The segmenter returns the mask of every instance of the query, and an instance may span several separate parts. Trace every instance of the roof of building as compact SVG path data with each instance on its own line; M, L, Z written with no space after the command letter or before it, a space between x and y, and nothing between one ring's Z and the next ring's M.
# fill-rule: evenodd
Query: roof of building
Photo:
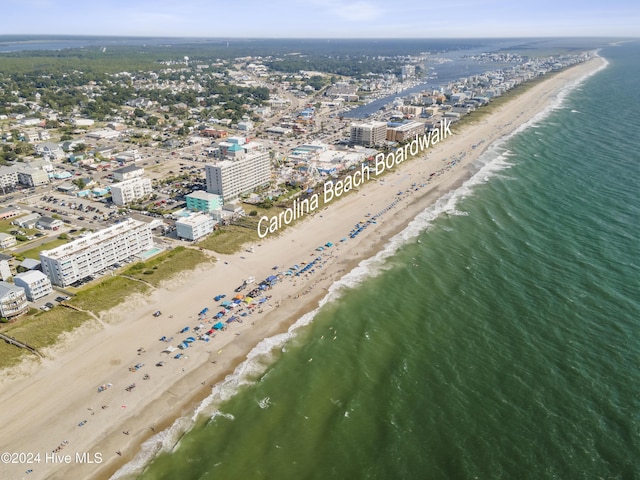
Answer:
M6 294L12 291L22 291L24 294L24 289L21 287L16 286L13 284L4 281L0 281L0 298L4 297Z
M187 197L185 198L204 200L208 201L218 199L221 197L220 195L209 193L203 190L196 190L185 196Z
M176 225L180 224L182 225L194 227L208 221L213 221L212 217L209 216L202 213L198 213L189 216L181 218L176 221Z
M20 266L29 270L37 269L41 264L42 263L38 260L30 258L25 258L20 264Z
M44 278L48 278L42 271L36 270L30 270L23 272L19 273L14 276L14 281L17 279L21 280L26 283L29 284L40 281Z
M43 216L38 219L38 223L42 224L46 224L50 225L56 223L61 223L61 221L51 217L45 216Z

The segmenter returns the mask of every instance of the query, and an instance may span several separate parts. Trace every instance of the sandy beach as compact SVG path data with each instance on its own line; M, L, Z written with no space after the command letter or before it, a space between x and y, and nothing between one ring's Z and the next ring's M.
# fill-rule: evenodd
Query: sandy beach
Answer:
M29 479L110 478L119 468L135 457L144 441L162 431L183 415L191 416L198 403L211 393L212 386L224 379L261 340L286 331L302 315L316 308L330 286L363 260L374 256L392 236L403 230L413 218L447 192L459 187L472 173L471 165L492 145L553 104L564 88L601 67L606 61L596 58L546 79L473 124L451 127L453 135L429 150L425 157L407 162L385 176L371 182L278 235L272 235L235 255L215 255L217 262L174 279L148 295L128 298L121 306L69 336L61 346L48 352L44 361L30 360L0 376L0 423L4 426L0 435L0 452L20 453L2 464L1 479ZM229 300L243 280L255 276L256 282L296 264L301 266L318 258L313 273L297 276L286 276L264 295L269 299L251 311L245 307L232 312L243 322L231 322L207 342L196 340L189 349L163 353L168 346L175 346L188 336L198 337L194 329L202 324L201 332L213 327L212 314L220 310L214 296L224 293ZM352 239L348 237L355 224L371 216L377 220ZM329 241L335 244L321 251L315 249ZM198 314L205 308L210 309L204 318ZM111 385L99 393L98 389L103 385ZM152 316L159 309L162 316Z

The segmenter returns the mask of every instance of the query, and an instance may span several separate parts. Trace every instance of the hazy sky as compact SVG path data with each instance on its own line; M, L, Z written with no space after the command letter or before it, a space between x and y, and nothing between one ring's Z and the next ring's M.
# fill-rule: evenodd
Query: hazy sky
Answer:
M229 37L312 37L317 38L380 37L498 37L549 36L640 36L640 3L636 0L484 0L480 1L468 0L242 0L229 1L209 0L0 0L0 34L58 34L103 35Z

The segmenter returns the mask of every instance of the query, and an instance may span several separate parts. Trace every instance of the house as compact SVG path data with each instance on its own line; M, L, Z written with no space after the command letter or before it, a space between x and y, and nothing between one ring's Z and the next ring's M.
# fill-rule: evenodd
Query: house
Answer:
M17 226L21 228L34 228L37 222L40 217L40 215L36 213L32 213L34 214L29 214L18 218L12 221L12 224Z
M24 290L28 300L33 302L51 293L52 291L52 287L50 279L42 272L37 270L32 270L20 273L19 273L14 276L14 282L17 287L22 287Z
M17 240L15 236L5 233L0 232L0 249L6 249L16 245L17 244Z
M26 257L20 264L19 263L17 270L21 272L32 270L41 270L41 262L38 260Z
M0 280L5 281L12 277L11 266L10 262L13 257L9 255L0 254Z
M56 231L64 225L62 221L51 217L43 216L37 220L36 227L37 228Z
M36 154L37 154L50 159L55 160L64 158L65 156L64 152L61 147L54 143L48 142L44 142L35 145L35 150Z
M4 281L0 281L0 316L6 318L12 318L27 312L29 307L28 302L24 288L13 285Z

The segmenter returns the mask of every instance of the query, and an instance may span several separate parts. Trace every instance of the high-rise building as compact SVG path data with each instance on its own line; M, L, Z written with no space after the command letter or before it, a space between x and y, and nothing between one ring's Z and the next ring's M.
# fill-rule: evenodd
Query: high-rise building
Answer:
M385 141L386 137L386 130L387 126L385 122L374 121L365 123L353 124L351 125L350 134L351 132L350 141L353 145L372 146L382 145Z
M244 156L236 156L234 160L224 160L214 164L206 165L205 170L206 178L207 192L222 196L225 203L238 198L241 194L251 192L256 188L269 183L271 176L271 165L269 151L248 154Z

